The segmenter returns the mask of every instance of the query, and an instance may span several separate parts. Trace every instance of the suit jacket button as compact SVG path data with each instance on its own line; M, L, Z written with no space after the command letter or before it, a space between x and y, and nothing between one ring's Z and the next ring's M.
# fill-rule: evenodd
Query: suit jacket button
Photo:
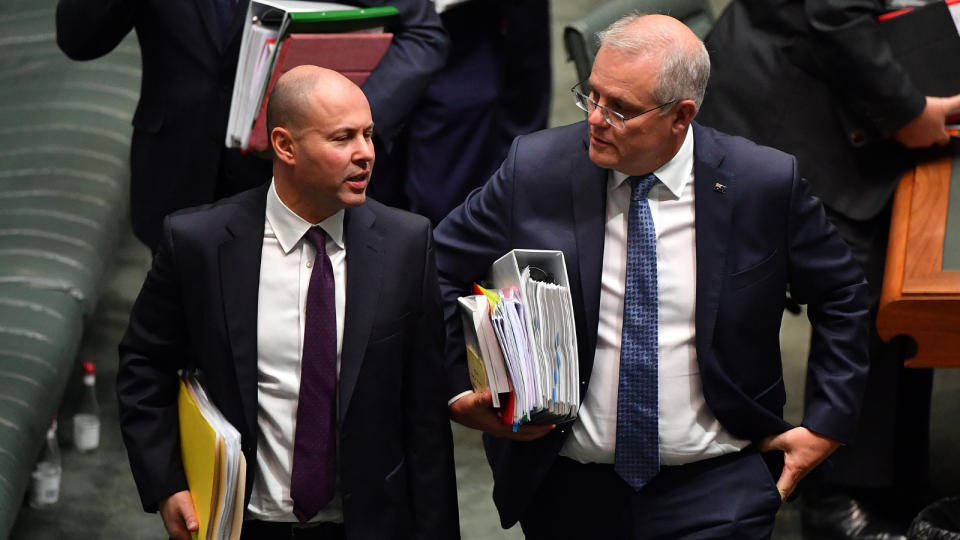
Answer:
M867 138L865 132L861 130L855 130L850 133L850 139L852 144L856 146L862 146L867 142Z

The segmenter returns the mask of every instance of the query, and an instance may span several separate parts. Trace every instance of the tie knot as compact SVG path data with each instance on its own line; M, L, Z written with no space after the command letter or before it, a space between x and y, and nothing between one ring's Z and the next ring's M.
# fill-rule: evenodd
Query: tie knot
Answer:
M652 173L641 177L636 176L632 176L629 178L632 188L632 199L637 200L641 200L647 198L649 192L659 179Z
M318 227L311 227L306 233L304 237L315 249L318 253L325 251L326 233L322 228L317 226Z

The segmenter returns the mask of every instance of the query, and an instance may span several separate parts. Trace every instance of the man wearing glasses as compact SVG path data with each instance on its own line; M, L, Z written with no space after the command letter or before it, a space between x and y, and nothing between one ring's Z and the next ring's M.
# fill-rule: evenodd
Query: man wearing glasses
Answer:
M587 121L518 138L499 171L441 223L436 232L436 249L447 328L446 360L452 418L465 425L485 431L485 445L495 480L494 496L504 528L520 522L527 538L769 538L780 502L839 445L851 442L867 373L867 284L846 246L825 219L821 203L810 196L791 156L692 123L709 77L709 58L703 44L683 25L670 17L632 15L620 20L600 35L601 42L587 90L573 89L577 105L588 113ZM499 423L488 394L470 392L457 299L503 254L514 248L561 250L565 254L575 314L583 401L575 422L556 426L525 425L515 432ZM785 399L779 345L779 327L787 285L795 299L807 304L813 327L810 392L813 397L801 427L793 427L781 418Z

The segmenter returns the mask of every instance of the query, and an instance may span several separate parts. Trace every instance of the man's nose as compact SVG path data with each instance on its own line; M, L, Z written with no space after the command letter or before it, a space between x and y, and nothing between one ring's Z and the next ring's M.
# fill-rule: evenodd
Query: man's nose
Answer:
M594 106L593 111L588 114L588 124L598 128L602 128L608 126L600 106Z
M354 162L372 162L375 157L375 152L372 140L366 140L364 139L359 142L354 155Z

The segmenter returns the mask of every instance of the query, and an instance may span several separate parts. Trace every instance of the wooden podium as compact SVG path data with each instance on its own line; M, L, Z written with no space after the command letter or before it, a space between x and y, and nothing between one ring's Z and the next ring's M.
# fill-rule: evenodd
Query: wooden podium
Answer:
M895 193L885 274L877 322L878 333L885 341L902 334L916 341L917 355L904 363L909 368L960 368L960 146L955 141L937 157L921 164L902 178Z

